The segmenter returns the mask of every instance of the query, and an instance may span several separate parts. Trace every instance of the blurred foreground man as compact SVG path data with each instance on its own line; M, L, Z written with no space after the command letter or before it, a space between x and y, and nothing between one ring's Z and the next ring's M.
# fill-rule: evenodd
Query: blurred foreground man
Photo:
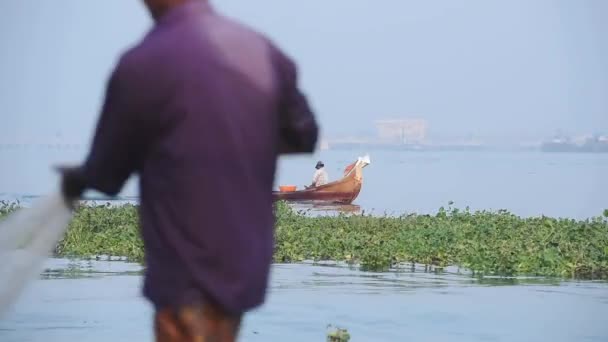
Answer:
M140 217L145 248L146 271L143 292L156 308L155 331L157 341L235 341L242 315L264 302L273 252L273 231L274 221L272 192L277 158L280 153L312 153L316 144L318 127L305 98L298 89L296 68L293 62L268 40L255 32L216 13L208 2L203 0L144 0L155 21L155 25L139 44L122 55L109 80L104 104L89 155L81 166L62 169L64 194L70 202L80 197L85 189L94 189L113 196L119 192L130 175L137 173L140 177Z

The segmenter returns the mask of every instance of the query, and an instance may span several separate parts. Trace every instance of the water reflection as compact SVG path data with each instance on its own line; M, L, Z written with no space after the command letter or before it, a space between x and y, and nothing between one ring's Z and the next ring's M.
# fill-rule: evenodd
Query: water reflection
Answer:
M421 265L392 269L387 272L375 272L361 271L353 267L349 267L335 263L331 264L319 264L310 262L305 264L283 264L275 265L273 287L279 289L296 289L326 293L335 291L342 293L374 294L392 292L414 292L420 289L440 289L445 288L456 289L464 287L485 287L533 285L558 286L562 284L563 280L553 278L531 277L495 277L485 278L473 276L469 273L457 271L457 268L431 269Z
M361 206L354 204L344 204L332 203L320 201L295 201L288 203L292 208L297 211L308 211L318 215L325 214L323 215L341 214L361 214Z
M143 268L140 264L125 262L124 258L117 258L113 257L99 256L94 260L72 259L64 259L62 258L52 259L47 262L47 267L40 273L40 280L61 279L73 279L96 278L102 278L108 276L120 276L124 275L133 276L139 276L143 275Z
M540 285L559 286L565 282L571 284L581 286L608 286L608 281L573 281L556 278L521 276L508 277L498 276L475 276L470 272L455 266L443 268L437 268L416 264L402 264L385 272L362 271L357 266L339 262L327 261L323 262L305 261L300 263L288 264L273 264L273 286L277 288L310 288L315 289L331 287L339 287L350 286L353 290L359 287L366 288L381 288L388 290L427 288L473 286L509 286ZM49 259L46 266L40 276L41 279L59 279L100 278L106 276L126 275L139 276L143 275L144 267L138 263L127 262L124 257L112 257L102 255L94 259L62 258Z
M608 313L608 286L606 282L569 281L531 277L501 278L478 278L456 268L430 269L417 265L407 265L385 272L365 272L344 264L307 262L299 264L274 264L271 275L269 295L264 306L247 316L243 326L241 341L284 341L287 335L291 342L323 341L327 323L346 327L355 341L486 341L490 339L503 341L607 341L608 332L602 323ZM98 260L49 259L39 281L34 282L17 305L13 313L0 322L0 341L146 341L152 340L151 306L141 297L142 265L102 258Z

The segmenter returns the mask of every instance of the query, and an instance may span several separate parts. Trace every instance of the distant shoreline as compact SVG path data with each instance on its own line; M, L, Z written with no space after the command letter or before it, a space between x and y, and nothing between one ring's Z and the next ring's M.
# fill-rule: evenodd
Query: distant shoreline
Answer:
M573 146L563 146L547 147L546 145L534 146L503 146L481 145L390 145L378 144L356 143L338 143L340 144L330 145L322 151L350 151L355 150L378 151L420 152L513 152L567 153L608 153L608 145L596 148L592 148Z
M489 152L534 152L553 153L557 152L562 153L608 153L608 143L603 143L591 145L581 145L561 143L545 143L536 145L506 145L462 144L429 145L417 144L394 144L367 142L339 142L337 143L324 143L319 149L319 151L349 151L353 150L382 151L421 152L476 152L480 151ZM40 150L67 151L85 151L87 147L82 145L70 144L0 144L0 151Z

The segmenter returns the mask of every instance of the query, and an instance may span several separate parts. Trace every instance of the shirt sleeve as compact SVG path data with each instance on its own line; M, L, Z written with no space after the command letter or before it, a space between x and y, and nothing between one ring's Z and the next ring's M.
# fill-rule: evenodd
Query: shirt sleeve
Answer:
M279 118L280 140L280 153L284 154L291 153L309 153L314 152L318 137L318 126L306 96L302 93L298 86L298 75L297 68L293 61L278 49L273 47L274 56L274 60L278 74L279 88Z
M313 184L317 184L319 176L320 175L318 171L315 171L314 175L313 173L313 178L312 182Z
M143 137L145 128L139 123L137 109L132 98L129 94L137 91L133 86L132 72L120 62L111 75L107 85L104 102L100 116L96 126L94 136L89 154L82 168L83 176L88 187L109 195L117 195L128 178L141 164L142 150L145 144Z

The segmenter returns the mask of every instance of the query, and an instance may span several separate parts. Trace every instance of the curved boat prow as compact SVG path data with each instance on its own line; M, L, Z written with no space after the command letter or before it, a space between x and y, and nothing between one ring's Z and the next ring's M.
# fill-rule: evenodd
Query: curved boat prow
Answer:
M371 162L369 154L364 155L366 156L360 157L358 158L358 162L361 163L362 163L362 167L364 167L370 164L371 164Z
M360 169L364 169L367 165L371 164L371 161L368 153L365 156L357 158L357 161L352 164L349 165L345 170L344 177L348 176L349 175L354 171L356 167L360 167Z

